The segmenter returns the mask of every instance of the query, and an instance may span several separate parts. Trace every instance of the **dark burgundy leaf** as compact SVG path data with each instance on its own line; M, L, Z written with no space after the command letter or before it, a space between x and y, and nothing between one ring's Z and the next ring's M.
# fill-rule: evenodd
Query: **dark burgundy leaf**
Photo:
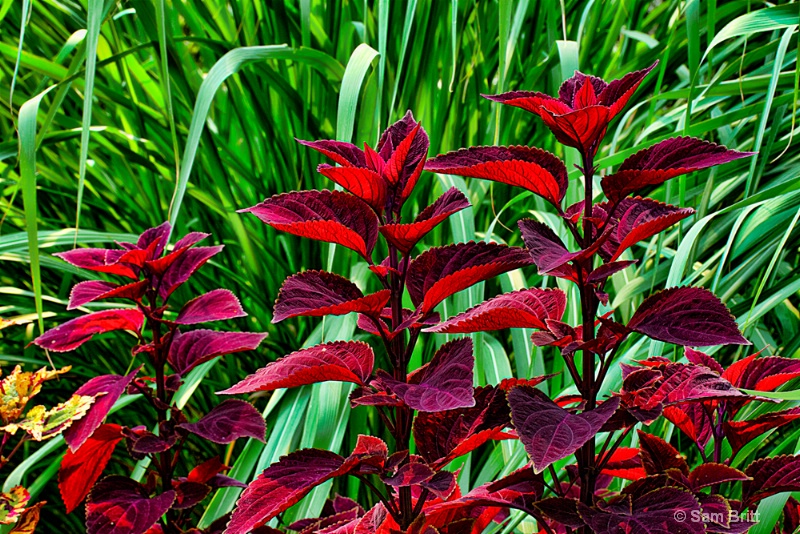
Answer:
M223 245L208 247L198 247L186 250L182 254L178 255L161 276L158 283L159 296L166 300L178 287L184 283L201 267L214 256L223 250Z
M214 477L224 471L226 471L230 468L221 462L218 456L215 456L198 465L190 471L186 479L188 481L200 483L206 483Z
M700 465L691 471L688 478L693 490L697 490L708 487L729 482L748 480L748 476L744 473L732 467L720 463L709 462Z
M190 232L177 241L173 247L173 251L183 249L187 247L190 247L210 236L212 234L201 232Z
M604 263L592 271L587 278L587 283L594 284L601 284L605 282L607 278L620 271L637 262L637 260L628 260L624 261L615 261L607 263Z
M665 140L638 152L626 159L615 173L604 177L601 184L604 192L609 199L616 202L630 194L643 188L660 184L671 178L684 174L722 164L742 158L751 156L755 153L738 152L713 143L690 137L677 137Z
M785 410L767 413L746 421L723 421L723 427L724 433L732 447L732 451L731 456L735 456L737 452L749 442L755 438L770 430L780 427L800 418L800 407L795 407Z
M429 232L451 215L470 206L465 196L455 187L448 190L432 204L419 213L414 222L407 224L390 224L384 225L379 228L382 235L403 253L407 253Z
M221 394L232 394L249 393L257 391L270 391L275 389L293 387L327 381L336 381L349 382L364 385L368 380L374 366L374 354L368 343L351 341L337 341L299 350L269 364L230 388L218 393Z
M123 438L120 425L106 424L97 428L88 440L87 440L74 452L69 448L60 464L58 476L59 489L68 514L72 512L83 500L89 493L92 487L99 478L111 457L115 447Z
M534 262L538 267L540 274L548 274L568 278L572 278L572 270L566 264L572 261L578 261L591 257L601 246L610 232L606 231L602 238L598 238L589 248L575 252L569 252L554 231L545 224L531 219L523 219L518 222L524 242Z
M172 368L180 375L184 376L195 367L218 356L245 351L255 350L266 337L267 333L221 332L201 329L185 332L175 331L170 346L167 360Z
M122 432L128 440L128 448L134 458L138 460L142 458L147 454L154 454L164 452L171 449L177 442L177 435L173 432L169 431L158 435L149 431L145 426L138 426L133 428L122 428ZM168 429L167 425L163 425L163 429Z
M356 146L350 143L329 140L311 141L307 141L296 139L298 143L316 150L321 153L330 158L337 163L344 166L361 167L366 167L366 160L363 151Z
M662 414L685 434L703 448L707 445L713 434L713 425L708 416L706 403L702 402L695 402L691 403L685 403L669 406L665 406Z
M252 405L244 401L235 399L228 399L215 407L195 423L185 423L178 426L203 438L218 444L227 444L243 437L250 437L263 442L265 441L266 424L263 417Z
M751 344L741 334L735 321L726 307L714 294L704 288L690 287L675 287L656 293L642 303L627 325L632 330L665 342L688 346L706 346L732 344L747 345Z
M111 298L120 298L136 300L140 299L147 288L148 280L143 280L124 285L120 285L102 281L91 280L78 283L71 290L69 302L67 306L67 310L72 310L85 304L99 300Z
M532 263L530 256L525 249L483 242L469 242L442 247L431 248L414 259L408 268L407 277L408 290L414 304L420 307L423 315L432 311L434 307L448 297L479 282Z
M772 391L777 388L800 375L800 360L792 358L770 357L759 358L757 353L734 363L721 375L739 388L763 391Z
M242 317L247 315L242 308L238 298L230 291L225 289L216 289L193 299L185 304L178 314L175 323L182 325L188 325L235 318Z
M426 163L425 168L430 172L486 179L526 189L542 197L559 208L561 201L566 193L568 184L567 169L561 160L551 153L539 149L526 146L483 146L464 149L437 156Z
M711 356L702 352L685 346L684 353L688 361L697 365L702 365L721 375L724 373L724 368Z
M378 213L382 212L386 203L387 191L386 185L380 174L366 168L348 167L335 167L325 164L320 164L316 170L369 205Z
M648 475L655 475L665 473L671 469L676 469L685 475L689 476L689 468L683 456L671 445L659 437L637 430L640 442L640 455L643 467Z
M45 349L57 352L62 352L74 350L91 339L94 335L119 330L128 330L139 333L143 325L145 317L139 309L111 309L88 314L69 321L46 332L34 340L33 343Z
M382 477L382 480L387 484L394 487L406 487L414 485L418 485L430 479L435 475L435 471L424 462L418 460L409 462L400 466L394 474Z
M474 406L473 389L472 390L474 361L472 340L468 338L460 338L445 344L435 353L430 363L417 372L417 376L405 383L388 378L383 379L384 384L408 406L421 412L434 412Z
M447 320L437 325L427 328L424 332L449 333L469 333L483 331L499 330L507 328L531 328L546 329L545 319L561 320L566 307L566 294L559 289L548 289L530 288L500 295Z
M167 244L172 228L170 222L165 222L160 225L146 230L140 235L137 241L136 247L142 250L151 249L152 257L160 256L163 252Z
M369 258L377 240L378 230L378 219L373 210L355 196L337 191L321 190L323 191L302 191L276 195L250 208L239 210L239 213L252 213L265 223L279 230L303 237L338 244L357 252L365 258Z
M143 534L159 520L172 505L175 499L175 491L169 490L151 499L142 485L128 477L116 476L109 476L100 481L91 491L86 508L86 518L87 534Z
M210 493L212 488L209 485L190 481L173 482L176 495L175 501L172 508L179 510L191 508L198 504Z
M64 433L64 439L72 452L78 451L82 446L95 432L100 426L110 410L142 367L136 368L126 376L112 375L105 375L94 377L80 387L75 393L77 395L94 396L95 400L84 417L74 422Z
M599 405L596 409L578 414L572 414L555 403L539 390L528 386L521 386L512 389L508 395L514 426L532 461L535 473L540 473L551 464L572 454L590 439L596 435L608 419L613 415L619 404L619 400L615 398L610 399Z
M382 290L366 296L352 282L341 276L323 271L304 271L290 277L284 282L275 304L272 322L276 323L291 317L304 316L342 315L354 312L378 317L388 301L390 294L390 290Z
M54 255L79 268L127 277L136 280L138 276L139 266L143 264L146 258L144 251L134 250L127 251L123 250L88 248L80 248L69 251L55 254Z
M412 192L423 169L429 148L429 139L427 133L414 118L410 110L405 115L386 129L381 136L376 148L381 157L387 162L383 175L389 184L396 184L398 195L393 201L396 207L402 204Z
M747 508L767 497L782 492L800 491L800 456L782 455L756 460L746 468L745 473L753 481L744 481L742 488L742 508Z

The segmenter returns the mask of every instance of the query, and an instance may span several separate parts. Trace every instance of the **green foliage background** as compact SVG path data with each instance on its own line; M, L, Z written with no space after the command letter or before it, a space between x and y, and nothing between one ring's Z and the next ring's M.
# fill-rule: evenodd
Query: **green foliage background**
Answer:
M250 316L235 327L270 334L260 351L205 364L189 377L180 397L195 417L219 401L213 392L302 345L353 335L354 318L270 324L272 303L284 278L300 269L329 268L367 283L366 267L350 253L278 233L237 210L289 189L330 187L314 170L321 158L292 140L327 138L374 143L380 131L410 108L431 136L431 154L479 144L529 144L550 150L574 163L536 118L520 110L499 108L479 95L520 88L552 93L576 69L609 79L661 60L661 64L639 90L628 112L612 126L598 161L602 172L637 150L671 135L691 135L760 153L756 158L676 179L653 192L652 197L697 209L697 215L631 252L640 263L613 278L611 298L625 320L653 290L685 283L712 288L729 306L757 350L800 358L800 275L798 267L800 196L797 129L799 3L775 5L757 1L511 0L326 0L181 0L0 0L0 153L3 222L0 228L0 315L19 324L0 331L0 359L4 368L19 363L32 367L48 364L44 352L25 346L39 331L76 316L64 310L70 287L87 276L50 255L78 243L106 247L171 217L179 233L206 230L227 247L180 295L185 298L221 286L237 292ZM284 453L306 446L348 450L359 433L380 432L368 409L349 410L345 385L324 384L253 399L268 417L268 443L245 442L226 449L204 445L187 453L201 458L220 453L234 465L233 474L246 482ZM521 244L515 221L532 215L564 231L544 202L507 187L425 173L412 203L416 211L454 184L466 192L473 205L429 237L424 246L479 238ZM527 333L503 331L477 337L478 383L561 370L553 352L531 349ZM65 517L56 485L57 462L65 448L59 439L26 450L27 460L7 475L30 486L36 498L50 501L42 520L67 532L82 532L81 511ZM73 353L49 355L56 365L73 365L73 374L46 390L51 399L64 398L89 376L128 370L132 339L109 335ZM474 453L460 466L462 487L470 488L525 462L522 449L508 443ZM469 290L446 303L447 315L512 288L555 283L526 269ZM795 451L800 432L792 428L773 433L744 452L751 457ZM617 355L620 361L673 352L673 348L635 337ZM232 508L235 491L217 492L201 522L206 524ZM296 519L319 510L328 491L327 485L287 514ZM129 425L152 420L133 396L117 419ZM766 500L758 532L769 532L786 495ZM532 532L533 526L515 517L497 530ZM351 479L335 489L355 497L363 490ZM562 376L550 382L551 394L571 390ZM744 354L731 349L716 353L726 363ZM417 365L431 353L433 342L415 354ZM129 474L133 466L120 460L111 469ZM609 377L608 389L616 388L619 374Z

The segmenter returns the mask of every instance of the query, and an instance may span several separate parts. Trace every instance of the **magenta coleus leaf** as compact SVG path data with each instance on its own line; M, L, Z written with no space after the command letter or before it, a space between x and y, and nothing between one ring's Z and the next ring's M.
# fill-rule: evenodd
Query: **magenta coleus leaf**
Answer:
M573 414L562 408L539 390L528 386L520 386L512 389L507 396L511 410L513 423L526 450L531 458L535 472L540 473L551 464L572 454L590 439L595 436L613 414L619 405L619 399L615 398L605 401L595 409L578 414Z
M752 440L770 430L783 426L800 418L800 406L788 409L764 414L749 420L735 421L723 421L723 428L724 434L731 446L732 450L731 456L735 456L739 450Z
M707 346L733 344L746 345L751 344L741 334L733 317L723 303L712 293L704 288L690 287L677 287L664 290L651 296L642 303L628 323L627 328L658 340L685 346Z
M247 315L242 308L238 298L231 291L224 289L216 289L193 299L185 304L178 314L175 324L188 325L243 317Z
M532 259L525 249L483 242L470 242L433 248L421 254L411 262L407 274L407 287L413 303L420 308L421 314L427 314L446 298L481 281L532 263Z
M127 330L140 333L145 317L139 309L115 309L101 311L82 316L67 322L46 332L34 340L33 343L43 348L56 352L62 352L74 350L89 340L95 335L120 330Z
M722 164L742 158L751 156L755 153L739 152L704 140L688 137L677 137L665 140L638 152L626 159L616 172L603 178L601 184L604 192L609 199L616 202L630 194L643 188L660 184L671 178L684 174Z
M643 468L648 475L653 475L665 473L671 470L676 470L687 476L690 474L689 467L684 457L671 445L660 437L637 430L640 443L640 456Z
M357 286L342 276L323 271L304 271L288 278L284 283L276 300L272 322L276 323L288 318L303 316L343 315L353 312L379 317L390 296L390 290L384 290L365 296Z
M608 503L591 508L582 503L578 504L579 513L588 527L596 534L622 534L627 533L648 534L704 534L706 531L704 521L692 521L693 517L702 517L702 508L696 497L691 493L680 488L662 487L638 497L624 495Z
M356 146L350 143L329 140L307 141L296 139L297 142L318 151L328 157L340 165L354 167L366 167L366 162L364 152Z
M299 350L269 364L230 388L218 393L221 394L232 394L249 393L257 391L268 391L327 381L336 381L349 382L364 385L368 380L374 366L374 355L372 349L367 343L351 341L337 341Z
M369 258L377 240L378 230L378 219L374 211L357 197L343 192L324 190L320 191L301 191L276 195L250 208L239 210L240 213L251 213L267 224L279 230L303 237L338 244L355 251L365 258Z
M733 364L721 375L739 388L763 391L772 391L794 378L800 376L800 360L792 358L772 357L758 358L758 354L753 354Z
M800 491L800 455L782 455L756 460L745 469L745 474L753 480L743 482L742 491L742 508L748 507L769 496L782 492Z
M399 250L406 254L412 250L415 244L421 240L426 234L451 215L470 206L465 196L455 187L448 190L432 204L419 213L412 223L404 224L389 224L381 226L379 230L384 237Z
M184 376L195 367L218 356L245 351L255 350L267 335L266 333L223 332L202 329L188 332L175 331L170 346L167 360L171 367L179 374Z
M394 186L396 190L393 206L399 206L406 200L413 190L424 167L430 143L427 133L414 118L410 110L403 117L388 127L382 134L376 147L377 152L386 163L383 173L386 181Z
M724 464L712 462L708 462L700 465L691 471L689 474L688 480L693 490L699 490L703 488L730 482L743 481L750 479L747 475L739 470Z
M80 248L69 251L55 254L54 255L79 268L127 277L136 280L138 276L138 267L144 263L146 255L142 251L134 250L129 251L110 249L88 248Z
M567 169L561 160L551 153L539 149L526 146L482 146L464 149L440 155L428 161L425 166L426 170L438 173L486 179L526 189L540 196L555 206L559 208L568 188Z
M97 428L91 436L75 451L68 449L60 465L58 476L59 490L69 515L84 499L89 493L92 487L99 478L109 461L116 445L123 439L120 425L104 424Z
M114 298L119 298L137 300L143 296L148 284L148 280L143 280L124 285L120 285L108 282L91 280L78 283L71 289L69 302L67 306L67 310L72 310L85 304L99 300Z
M531 328L546 329L545 320L550 319L560 320L566 308L566 294L559 289L547 289L531 288L504 294L487 301L437 325L427 328L424 332L449 333L469 333L514 328Z
M110 410L142 367L140 366L124 376L114 375L105 375L94 377L80 387L74 394L89 396L96 396L95 401L84 416L72 424L64 433L64 438L71 451L76 452L95 431L100 426Z
M473 346L471 338L462 338L443 344L434 355L430 363L420 369L404 383L387 377L382 378L383 383L409 407L422 412L434 412L474 406L473 389L473 369L474 365Z
M530 219L522 219L518 223L524 241L534 262L537 266L540 274L549 274L570 279L574 279L573 270L566 264L573 261L581 261L594 255L604 242L610 233L610 228L591 245L586 249L570 253L561 240L550 227L543 223Z
M666 204L647 198L624 198L617 206L615 212L619 216L611 218L616 226L611 233L607 242L603 244L601 250L611 263L618 259L623 252L632 246L657 234L673 225L679 221L692 215L695 211L690 208L680 208ZM602 208L611 209L609 205L601 205Z
M172 489L150 499L144 486L128 477L116 476L108 476L95 485L90 494L86 507L86 520L87 534L144 534L169 510L175 499L175 493Z
M184 283L201 267L209 260L224 249L223 245L208 247L198 247L189 249L178 255L158 279L158 291L162 299L167 299L178 287Z
M220 444L227 444L243 437L249 437L265 442L266 425L263 417L251 404L241 400L233 399L228 399L219 404L195 423L185 423L178 426L212 442Z

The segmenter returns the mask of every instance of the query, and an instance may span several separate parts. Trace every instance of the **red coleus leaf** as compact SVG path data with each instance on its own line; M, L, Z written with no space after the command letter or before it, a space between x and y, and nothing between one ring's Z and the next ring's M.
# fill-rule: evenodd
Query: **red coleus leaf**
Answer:
M551 153L535 148L524 146L483 146L463 149L438 156L428 161L425 166L426 170L438 173L486 179L526 189L542 197L559 208L566 192L568 184L567 169L561 160Z
M145 317L139 309L114 309L101 311L82 316L69 321L46 332L34 340L33 343L43 348L56 352L62 352L74 350L91 339L94 335L119 330L128 330L139 333L143 325Z
M523 386L512 389L508 395L514 426L532 461L535 473L540 473L551 464L572 454L591 438L595 436L619 406L619 400L614 398L604 402L595 409L578 414L573 414L560 407L542 392L532 387Z
M414 420L413 429L414 440L420 455L437 470L456 458L474 450L488 441L497 437L506 427L510 426L510 415L505 393L502 389L488 386L474 389L474 407L432 412L419 412Z
M735 456L737 452L749 442L755 438L770 430L780 427L800 418L800 407L795 407L785 410L767 413L746 421L723 421L723 428L724 433L732 447L732 451L731 456Z
M680 208L666 204L647 198L636 197L634 198L625 198L617 205L615 213L621 214L617 217L612 217L612 222L615 226L608 239L602 246L601 251L608 260L612 262L618 259L623 252L637 243L656 235L679 221L692 215L695 211L690 208ZM607 204L598 206L602 209L611 209Z
M653 475L665 473L669 470L674 469L678 470L684 475L689 476L689 467L684 458L674 447L659 437L637 430L640 442L640 453L641 461L645 471L649 475Z
M95 401L84 416L72 424L64 433L64 439L72 452L78 451L82 446L96 431L101 425L108 413L141 368L141 366L124 376L114 375L105 375L94 377L80 387L74 394L85 396L95 396Z
M713 143L690 137L679 137L667 139L639 152L626 159L615 173L604 177L601 183L604 193L613 202L617 202L631 193L646 187L660 184L673 177L718 165L742 158L751 156L755 153L738 152Z
M342 276L323 271L305 271L287 278L282 287L276 300L272 322L276 323L288 318L303 316L343 315L352 312L361 313L378 317L389 299L390 291L384 290L365 296L357 286Z
M722 375L738 388L762 391L772 391L794 378L800 376L800 360L791 358L771 357L757 358L758 354L754 354L731 365Z
M388 485L398 488L421 484L429 480L436 474L433 469L417 457L413 457L410 461L398 467L395 473L382 477L382 480Z
M411 262L407 272L407 286L413 303L419 307L423 315L432 311L434 307L448 297L481 281L532 263L532 260L525 249L483 242L470 242L432 248L421 254Z
M212 488L209 485L185 480L173 481L173 486L176 494L174 503L172 508L176 510L182 510L192 508L198 504L210 493Z
M635 264L638 260L627 260L623 261L615 261L602 264L592 271L587 278L587 283L594 284L603 284L609 277L618 272L623 270L631 265Z
M297 142L318 151L331 159L340 165L352 167L366 167L366 162L364 152L356 146L350 143L329 140L311 141L307 141L296 139Z
M537 266L540 274L549 274L563 278L574 279L573 269L566 265L570 262L585 260L595 254L604 242L610 233L609 229L587 248L576 252L569 252L561 240L550 227L543 223L530 219L522 219L518 223L524 241L534 262Z
M446 510L459 509L467 509L475 507L490 507L513 508L536 514L535 503L540 499L544 492L544 481L542 476L534 473L530 466L525 466L498 480L485 484L474 489L462 497L433 505L426 510L426 515L436 515Z
M700 465L690 472L688 479L692 489L696 491L708 487L729 482L744 481L750 479L747 475L739 470L724 464L709 462Z
M426 328L424 332L449 333L469 333L514 328L531 328L546 329L545 320L550 319L560 320L566 308L566 294L559 289L548 289L530 288L500 295L432 327Z
M606 462L602 470L602 474L634 481L645 477L647 473L642 465L641 458L639 454L640 450L636 448L619 447L614 451Z
M316 170L369 205L378 213L382 213L386 204L387 188L385 183L380 174L367 168L349 167L334 167L327 164L320 164Z
M644 534L704 534L706 530L704 521L693 521L692 517L701 517L702 509L696 497L690 492L674 487L663 487L635 498L630 495L623 495L605 503L601 502L591 508L582 503L578 504L579 513L588 527L596 534L625 534L629 533Z
M186 250L177 256L158 279L158 291L161 298L166 300L178 287L184 283L201 267L214 256L223 250L223 245L208 247L198 247Z
M194 467L187 476L188 481L200 483L206 483L221 472L229 470L230 468L221 462L218 456L215 456Z
M685 403L664 407L662 414L685 434L702 448L706 446L710 440L713 434L713 425L708 416L706 403L700 402L695 402L691 403Z
M406 254L429 232L451 215L470 206L468 200L457 188L453 187L446 192L432 204L419 213L414 222L406 224L390 224L384 225L379 228L382 235L400 251Z
M394 186L396 191L393 201L393 207L398 207L406 200L413 190L424 167L430 143L427 133L414 118L410 110L403 117L388 127L380 137L377 147L377 152L386 163L383 173L385 180Z
M299 350L269 364L230 388L218 393L221 394L232 394L249 393L257 391L267 391L327 381L335 381L350 382L362 385L366 384L372 371L374 363L374 354L368 343L351 341L337 341Z
M53 254L56 256L79 268L127 277L136 280L138 276L138 267L145 262L145 255L141 251L135 250L128 251L124 250L89 248L80 248L69 251Z
M175 323L181 325L188 325L243 317L247 315L242 308L239 300L231 291L224 289L216 289L193 299L185 304L178 314Z
M471 338L460 338L442 345L434 355L430 363L423 367L410 377L408 382L401 382L388 377L382 377L382 381L390 391L399 397L408 406L421 412L434 412L474 406L473 389L473 369L474 365L473 344Z
M783 455L756 460L746 468L745 473L753 481L744 481L742 488L742 508L747 508L767 497L781 492L800 491L800 456Z
M629 329L646 335L654 339L685 346L706 346L732 344L747 345L751 344L741 334L733 317L723 303L712 293L704 288L688 287L675 287L656 293L644 301L627 324Z
M87 534L144 534L169 510L175 499L175 493L172 489L152 498L148 496L146 489L139 483L127 477L117 476L110 476L97 483L90 493L86 508L86 520Z
M724 373L724 368L711 356L700 351L688 347L684 347L684 354L688 361L697 365L702 365L721 375Z
M167 360L171 367L180 375L184 376L195 367L218 356L245 351L255 350L266 337L267 333L221 332L201 329L187 332L175 331L169 349Z
M120 285L108 282L91 280L78 283L71 290L69 302L67 306L67 310L72 310L87 303L110 298L120 298L136 300L140 299L143 295L147 288L148 280L143 280L124 285Z
M343 192L324 190L320 191L302 191L276 195L250 208L238 212L252 213L265 223L279 230L303 237L338 244L357 252L368 259L377 241L378 229L378 219L374 211L355 196Z
M387 454L386 444L377 438L366 436L360 436L352 454L347 459L328 451L313 449L300 450L282 458L276 463L267 468L242 494L227 526L225 534L245 534L251 531L254 527L275 517L296 503L316 486L332 478L362 471L369 472L385 462Z
M233 399L228 399L215 407L195 423L184 423L177 426L207 440L220 444L227 444L243 437L249 437L265 442L266 425L263 417L251 404L241 400Z
M521 108L538 115L562 144L574 147L589 155L596 154L598 142L605 134L608 124L624 107L641 82L657 64L657 62L646 69L628 74L621 79L607 83L595 77L589 77L579 72L563 83L559 93L559 99L537 92L515 91L498 95L482 95L490 100Z
M97 428L91 436L74 452L69 448L61 462L58 477L59 490L66 506L66 512L70 513L82 502L102 473L111 457L117 443L123 439L120 425L106 424Z

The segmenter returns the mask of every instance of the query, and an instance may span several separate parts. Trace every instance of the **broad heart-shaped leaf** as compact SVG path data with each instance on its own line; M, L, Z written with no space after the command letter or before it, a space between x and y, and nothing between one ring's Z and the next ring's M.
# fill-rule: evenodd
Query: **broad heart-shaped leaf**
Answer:
M477 448L495 437L510 425L510 414L505 392L501 389L489 386L474 389L475 402L473 407L433 412L419 412L414 420L413 429L414 440L420 455L435 468L442 467L454 459Z
M327 190L317 191L313 190L287 193L276 195L252 207L237 211L241 213L251 213L267 224L279 230L303 237L338 244L357 252L368 259L377 241L378 229L378 219L374 211L360 199L348 193Z
M378 213L382 213L386 204L387 192L386 184L379 174L367 168L347 167L334 167L327 164L320 164L317 168L318 172L325 176L372 207Z
M414 222L406 224L390 224L384 225L379 228L382 235L399 250L404 253L408 253L426 234L451 215L470 206L468 200L457 188L453 187L446 192L432 204L419 213Z
M599 504L595 507L590 508L582 503L578 505L579 513L592 532L596 534L703 534L706 533L704 521L693 521L692 517L701 517L702 509L696 497L690 492L674 487L663 487L652 491L636 498L629 495L624 495L613 500L609 503Z
M342 142L331 140L307 141L296 139L298 143L311 148L325 155L340 165L354 167L366 167L366 162L364 152L356 146L350 143Z
M596 435L608 419L612 416L619 405L619 400L615 398L607 400L593 410L577 414L572 414L558 405L537 389L526 386L512 388L508 395L514 426L532 461L535 473L540 473L551 464L572 454L590 439Z
M228 399L219 404L195 423L185 423L177 426L212 442L220 444L227 444L243 437L250 437L263 442L265 441L266 424L259 411L254 408L250 403L236 399Z
M667 139L634 154L625 160L616 172L603 178L601 185L605 194L612 202L616 202L630 194L643 188L660 184L671 178L694 171L711 167L755 154L730 150L723 146L691 137L678 137Z
M377 438L366 436L359 436L355 449L349 457L345 458L329 451L314 449L305 449L289 454L270 466L255 479L242 494L227 526L224 534L247 534L257 525L262 524L278 515L296 503L315 487L332 478L353 473L368 473L381 469L386 459L387 453L386 444Z
M530 288L500 295L432 327L426 328L424 332L449 333L468 333L497 330L508 328L531 328L546 329L546 319L561 320L566 307L566 294L559 289L550 289Z
M246 316L238 298L231 291L224 289L216 289L193 299L185 304L178 314L175 323L181 325L189 325L214 321L224 320Z
M374 355L372 349L367 343L352 341L337 341L299 350L269 364L230 388L219 392L219 394L230 394L251 393L257 391L270 391L281 388L293 387L327 381L335 381L350 382L362 385L366 384L372 371L374 363Z
M428 161L425 166L426 170L438 173L486 179L526 189L540 196L559 208L568 186L567 169L561 160L551 153L535 148L524 146L483 146L464 149L440 155Z
M136 300L142 297L147 288L148 280L143 280L124 285L120 285L108 282L93 280L89 280L77 284L72 288L68 305L66 310L72 310L87 303L110 298L120 298Z
M692 215L695 211L690 208L680 208L666 204L647 198L636 197L623 199L617 206L615 212L619 216L611 218L616 227L601 248L601 252L612 262L618 259L623 252L632 246L657 234L683 219ZM600 208L611 209L607 204L602 204Z
M88 494L94 484L99 478L111 457L117 443L123 439L120 426L113 424L104 424L97 428L91 436L75 451L68 449L61 463L58 476L59 489L65 504L67 513L71 513L83 500Z
M782 455L756 460L746 468L745 474L753 480L744 482L742 488L742 508L748 507L767 497L781 492L800 491L800 455Z
M423 315L432 311L434 307L448 297L479 282L498 275L534 263L525 249L490 243L472 241L441 247L431 248L413 260L407 271L407 286L413 303L420 308Z
M637 431L640 442L640 456L643 468L648 475L653 475L665 473L669 470L675 469L680 471L683 475L689 475L689 467L686 461L679 451L660 437L643 432L639 430Z
M91 339L94 335L119 330L129 330L135 332L140 332L145 318L141 311L137 309L111 309L97 312L82 316L67 322L46 332L32 342L45 349L57 352L62 352L74 350Z
M772 391L792 379L800 376L800 360L792 358L772 357L757 358L758 354L754 354L736 362L726 369L722 376L739 388L763 391Z
M329 272L309 270L301 272L287 278L280 290L274 307L272 323L276 323L288 318L304 316L344 315L353 312L378 317L389 299L390 291L384 290L365 296L356 285L343 277Z
M742 481L748 480L750 478L739 470L724 464L718 463L711 462L701 464L690 472L688 479L691 485L692 489L696 491L708 487L729 482Z
M209 260L214 256L222 251L223 245L208 247L198 247L186 250L176 258L159 278L158 283L159 296L165 300L181 285L190 279L193 274Z
M52 438L60 434L67 429L76 421L84 416L96 398L92 396L72 395L69 399L48 410L43 405L38 405L30 409L26 414L24 418L13 423L0 427L0 431L5 431L12 435L19 429L24 430L34 441L40 441Z
M64 432L64 439L72 452L77 451L94 433L100 426L110 410L142 367L138 366L126 376L112 375L103 375L92 378L76 391L76 395L96 396L95 401L89 409L85 416L76 422Z
M707 346L733 344L744 345L751 344L741 334L735 321L730 312L714 294L704 288L690 287L675 287L657 293L646 299L639 307L626 326L630 329L658 340L683 346Z
M119 476L109 476L100 481L91 491L86 507L86 520L87 534L144 534L169 510L175 499L175 493L172 489L150 499L147 490L139 483L127 477Z
M780 427L800 418L800 407L796 407L786 410L772 412L761 415L753 419L741 421L724 421L723 426L724 434L731 446L733 456L745 445L753 439L769 430Z
M381 379L390 391L395 394L408 406L415 410L426 412L434 412L474 406L473 389L473 370L474 364L473 347L472 338L461 338L449 342L441 346L434 355L431 362L412 375L406 383L386 377Z
M219 356L245 351L255 350L267 335L266 333L222 332L202 329L185 332L175 331L172 338L167 359L170 365L179 375L184 376L192 369L198 365Z
M567 266L567 262L583 260L592 256L600 247L604 243L610 232L606 230L593 244L586 249L570 253L561 240L551 228L545 224L531 219L524 219L517 222L527 249L541 274L550 274L561 277L572 278L572 269Z

